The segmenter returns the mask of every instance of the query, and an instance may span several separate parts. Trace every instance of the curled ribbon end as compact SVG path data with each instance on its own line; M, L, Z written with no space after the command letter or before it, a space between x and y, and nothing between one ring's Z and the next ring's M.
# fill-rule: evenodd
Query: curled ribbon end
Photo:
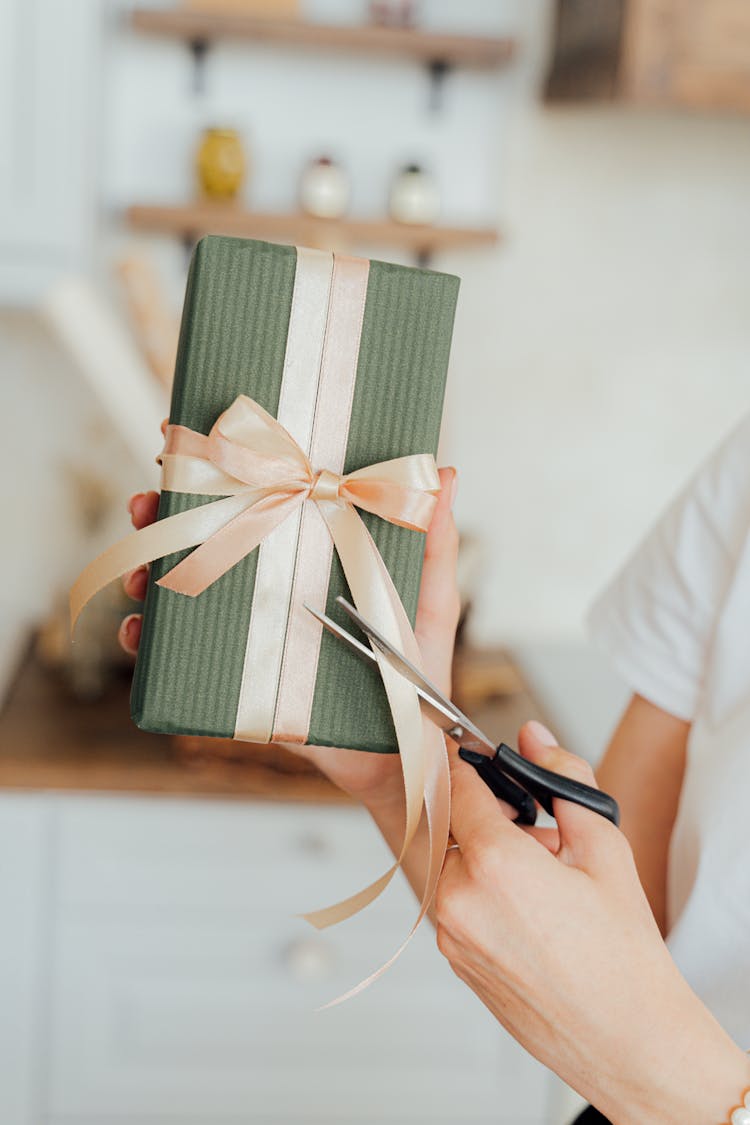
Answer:
M81 583L80 578L70 590L69 597L69 626L71 643L75 640L75 630L82 611L88 599Z
M339 1005L348 997L342 996L313 1009L314 1013L317 1014L323 1012Z
M176 567L154 583L159 587L187 597L195 597L199 591L188 587L187 582L181 582L174 577L174 571L178 568Z
M69 630L71 642L74 641L75 628L78 617L78 613L73 598L72 593L69 599Z
M318 930L324 929L331 925L335 924L336 919L325 920L326 909L323 910L296 914L293 916L303 920Z

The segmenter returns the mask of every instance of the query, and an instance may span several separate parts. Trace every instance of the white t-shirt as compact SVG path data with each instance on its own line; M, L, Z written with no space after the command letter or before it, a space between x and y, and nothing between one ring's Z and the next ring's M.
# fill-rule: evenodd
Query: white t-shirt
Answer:
M750 416L720 446L649 535L590 612L589 625L594 641L605 649L631 689L666 711L692 723L684 783L670 849L667 902L670 952L690 984L740 1046L750 1050Z

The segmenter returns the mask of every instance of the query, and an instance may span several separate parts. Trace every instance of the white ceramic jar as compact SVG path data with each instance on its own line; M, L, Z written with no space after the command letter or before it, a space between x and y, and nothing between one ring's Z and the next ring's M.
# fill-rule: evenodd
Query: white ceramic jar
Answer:
M299 196L301 208L308 214L316 217L331 219L340 218L346 211L348 205L350 192L348 176L341 166L328 157L321 157L308 163L301 174Z
M403 168L395 177L391 189L389 207L391 217L396 221L409 224L431 224L437 220L440 207L440 201L437 186L432 176L418 165L412 164Z

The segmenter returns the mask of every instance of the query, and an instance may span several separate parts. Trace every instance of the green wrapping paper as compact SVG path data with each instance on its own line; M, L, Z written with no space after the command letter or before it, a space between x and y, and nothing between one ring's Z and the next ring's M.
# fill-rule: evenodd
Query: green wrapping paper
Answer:
M275 418L279 407L298 256L294 247L211 236L197 245L188 277L169 422L206 434L240 393L250 396ZM414 453L436 453L459 279L435 272L372 261L369 266L343 472ZM131 698L132 718L142 729L230 737L234 735L259 553L256 548L196 598L155 585L187 552L170 555L153 563L144 610L144 621ZM383 686L377 671L323 631L307 739L310 744L351 747L376 752L396 751L394 730ZM424 535L361 511L411 621L415 618L424 547ZM326 613L346 623L334 600L349 593L338 558L332 555ZM159 519L206 502L207 497L164 491L160 500Z

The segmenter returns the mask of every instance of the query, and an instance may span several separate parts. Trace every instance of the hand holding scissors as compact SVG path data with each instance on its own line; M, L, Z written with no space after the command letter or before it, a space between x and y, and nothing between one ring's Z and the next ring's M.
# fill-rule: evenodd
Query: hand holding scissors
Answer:
M363 643L332 619L309 606L305 607L334 635L368 661L375 661L375 647L398 672L416 686L421 705L432 720L460 747L459 755L474 768L493 794L517 809L517 823L528 825L536 823L537 803L552 816L554 798L564 799L586 807L618 825L619 821L619 808L614 798L596 788L563 776L526 760L504 743L497 746L446 696L429 680L344 598L339 597L336 602L366 636L371 645Z

